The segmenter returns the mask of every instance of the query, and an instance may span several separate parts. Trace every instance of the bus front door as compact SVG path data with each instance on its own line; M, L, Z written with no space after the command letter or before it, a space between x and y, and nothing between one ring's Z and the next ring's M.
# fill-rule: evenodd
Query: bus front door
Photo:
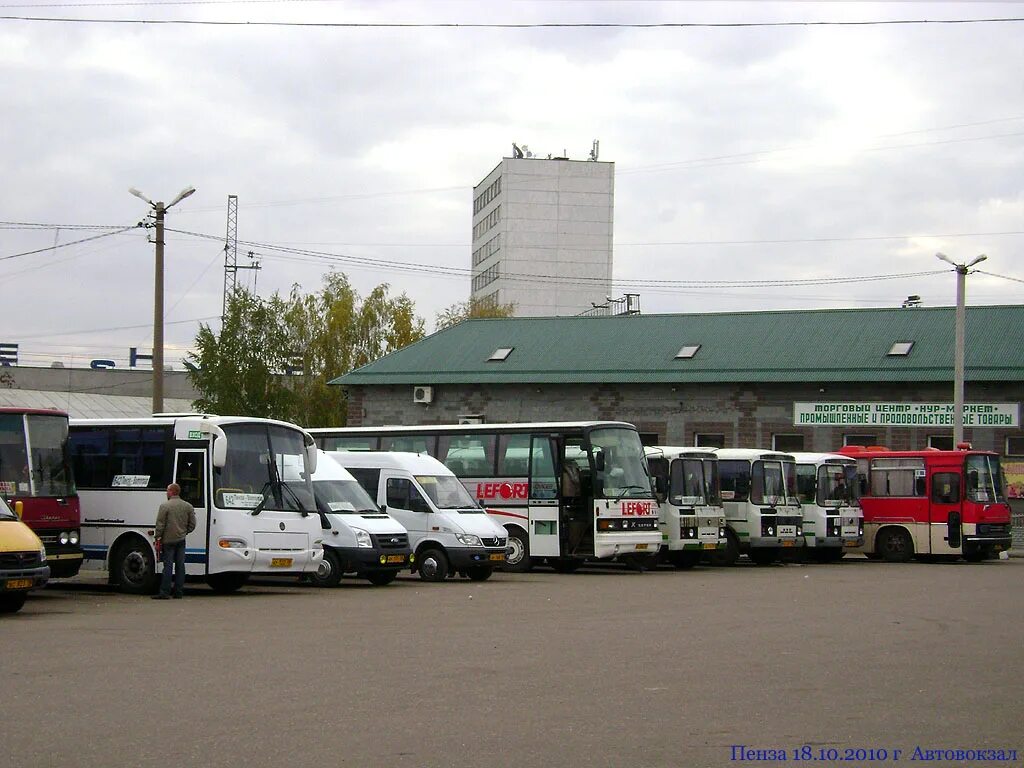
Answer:
M555 459L554 441L549 436L533 436L531 439L529 493L529 537L530 555L534 557L560 557L559 534L559 509L558 486Z
M929 553L938 555L959 553L962 545L961 506L962 489L960 472L939 471L931 474L931 490L929 508Z
M186 572L193 574L205 574L208 558L208 484L206 474L206 452L201 450L176 450L175 459L174 482L178 484L181 490L180 497L194 506L196 518L196 529L186 537Z

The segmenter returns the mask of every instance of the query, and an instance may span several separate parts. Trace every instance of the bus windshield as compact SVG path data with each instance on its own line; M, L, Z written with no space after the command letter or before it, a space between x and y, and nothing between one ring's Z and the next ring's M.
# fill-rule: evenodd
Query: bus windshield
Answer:
M652 499L650 480L647 472L642 443L637 432L631 429L614 427L593 429L589 434L590 449L595 459L595 471L594 496L615 499L630 498ZM596 471L598 453L603 455L603 471Z
M31 460L31 495L61 497L74 495L76 491L69 463L68 421L64 416L27 415L29 452Z
M300 479L296 480L288 468L306 465L302 432L279 425L261 423L241 424L222 425L227 439L227 459L224 467L215 470L215 499L218 507L233 509L253 509L263 500L265 510L314 512L316 508L308 473L302 471ZM289 483L282 482L287 477Z
M340 514L379 514L380 510L363 488L354 480L315 480L313 484L314 492L319 509L324 512Z
M972 501L986 503L998 502L1006 503L1005 489L1003 483L1003 476L998 457L986 455L969 455L966 460L966 480L967 498Z
M17 516L11 509L6 502L7 501L0 496L0 520L18 520Z
M479 512L483 515L483 511L469 494L456 476L432 476L415 476L416 481L438 509L456 509L468 513Z
M782 465L779 461L759 461L754 462L752 470L752 480L751 503L759 505L765 504L772 506L783 504L785 500Z
M670 486L670 503L676 506L703 505L707 503L707 495L704 470L700 459L676 459L671 463Z
M817 504L822 507L859 506L859 484L857 480L857 470L855 465L824 464L818 468L817 479Z

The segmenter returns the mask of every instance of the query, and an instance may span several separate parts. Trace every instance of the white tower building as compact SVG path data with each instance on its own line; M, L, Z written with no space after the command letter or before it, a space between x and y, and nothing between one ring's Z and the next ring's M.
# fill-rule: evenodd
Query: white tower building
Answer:
M516 157L505 158L473 190L472 243L472 299L489 304L515 304L515 316L575 315L605 302L611 291L613 259L612 254L614 163L608 162L534 158L513 145Z

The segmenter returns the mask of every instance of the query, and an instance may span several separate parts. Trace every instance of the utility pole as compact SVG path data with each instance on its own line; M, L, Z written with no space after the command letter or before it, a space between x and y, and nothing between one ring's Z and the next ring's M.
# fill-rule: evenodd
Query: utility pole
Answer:
M152 207L155 224L155 264L154 287L154 318L152 364L153 379L152 390L152 406L153 414L163 412L163 383L164 359L163 318L164 292L164 222L166 211L196 191L192 186L185 188L170 204L165 206L163 202L150 200L135 188L129 188L130 193L146 202Z
M937 253L936 257L954 266L957 275L956 298L954 362L954 427L953 446L955 450L963 441L965 358L965 296L966 278L971 267L987 259L987 255L980 255L967 264L958 264L942 253Z
M253 292L255 293L255 279L260 268L259 262L254 260L254 253L250 250L247 255L250 261L249 265L238 266L237 248L238 199L237 195L228 195L227 222L225 243L224 280L222 295L222 306L221 325L222 333L226 318L227 310L227 302L237 289L239 270L254 270Z

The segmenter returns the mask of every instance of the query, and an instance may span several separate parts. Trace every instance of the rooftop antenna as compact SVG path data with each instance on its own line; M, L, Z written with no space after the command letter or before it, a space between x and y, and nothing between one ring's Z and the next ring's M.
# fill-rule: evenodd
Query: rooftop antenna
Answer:
M595 139L593 142L591 151L589 157L589 161L597 161L599 154L599 140Z

